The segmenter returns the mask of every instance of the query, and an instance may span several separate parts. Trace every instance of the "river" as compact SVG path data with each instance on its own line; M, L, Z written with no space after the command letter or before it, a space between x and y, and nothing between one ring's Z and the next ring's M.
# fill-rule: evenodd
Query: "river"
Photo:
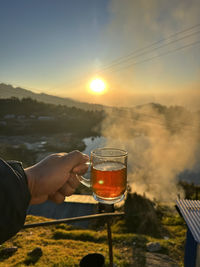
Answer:
M85 151L84 149L83 153L90 155L91 150L93 150L98 147L102 147L105 146L106 142L106 138L101 136L102 137L94 137L84 138L83 140L86 146Z

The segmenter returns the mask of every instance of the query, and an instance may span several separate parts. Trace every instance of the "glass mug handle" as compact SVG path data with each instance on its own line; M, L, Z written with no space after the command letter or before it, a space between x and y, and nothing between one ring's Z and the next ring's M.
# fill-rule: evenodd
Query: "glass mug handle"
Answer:
M95 150L91 151L91 159L86 164L91 167L90 174L89 178L86 178L80 175L76 174L77 177L80 182L87 187L93 188L92 189L93 196L96 201L106 204L113 204L118 202L124 199L125 195L126 188L127 182L127 151L119 149L111 148L98 148Z
M86 179L86 178L80 175L76 174L77 177L80 182L84 185L89 188L91 187L91 179L90 178ZM91 167L91 162L86 162L86 164L89 166L87 167Z

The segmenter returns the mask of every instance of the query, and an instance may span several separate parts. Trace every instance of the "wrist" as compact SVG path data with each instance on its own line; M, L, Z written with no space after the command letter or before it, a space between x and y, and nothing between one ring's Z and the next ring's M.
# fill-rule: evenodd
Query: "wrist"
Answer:
M33 175L32 172L31 167L29 168L24 169L24 171L26 175L27 179L27 183L29 191L31 196L33 195L34 181Z

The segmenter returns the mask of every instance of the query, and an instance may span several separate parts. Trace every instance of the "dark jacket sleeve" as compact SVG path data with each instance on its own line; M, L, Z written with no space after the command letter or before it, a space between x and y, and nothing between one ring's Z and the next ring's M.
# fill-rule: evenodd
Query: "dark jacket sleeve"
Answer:
M29 204L30 200L30 193L28 188L27 179L23 169L21 163L17 162L6 162L0 158L0 244L7 240L14 235L23 227L26 216L26 210Z

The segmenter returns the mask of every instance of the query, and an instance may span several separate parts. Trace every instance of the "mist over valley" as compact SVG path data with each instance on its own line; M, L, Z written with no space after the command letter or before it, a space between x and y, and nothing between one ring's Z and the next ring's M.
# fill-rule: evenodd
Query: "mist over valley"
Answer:
M180 192L177 186L179 178L191 182L198 183L200 154L199 143L200 111L192 111L180 106L166 106L156 103L150 103L133 107L106 107L94 104L82 103L68 99L58 98L50 95L36 94L30 91L2 84L0 86L0 131L1 157L7 159L11 159L15 158L24 162L25 166L34 163L50 153L54 152L69 151L76 149L90 153L88 148L93 149L97 146L101 146L116 147L126 149L129 154L128 164L129 168L128 175L128 181L133 191L146 195L151 198L155 198L163 201L169 199L174 200Z

